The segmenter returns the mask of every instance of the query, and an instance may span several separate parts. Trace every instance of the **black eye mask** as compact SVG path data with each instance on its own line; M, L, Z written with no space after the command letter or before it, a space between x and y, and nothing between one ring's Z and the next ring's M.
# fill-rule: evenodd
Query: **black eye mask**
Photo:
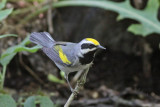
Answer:
M95 45L87 43L85 43L81 45L81 49L91 49L97 47Z

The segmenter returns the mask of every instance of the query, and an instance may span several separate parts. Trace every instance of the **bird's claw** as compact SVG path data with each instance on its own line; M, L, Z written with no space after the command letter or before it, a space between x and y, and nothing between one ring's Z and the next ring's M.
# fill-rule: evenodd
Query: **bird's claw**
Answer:
M77 90L73 89L71 90L75 97L77 97L77 95L79 92Z

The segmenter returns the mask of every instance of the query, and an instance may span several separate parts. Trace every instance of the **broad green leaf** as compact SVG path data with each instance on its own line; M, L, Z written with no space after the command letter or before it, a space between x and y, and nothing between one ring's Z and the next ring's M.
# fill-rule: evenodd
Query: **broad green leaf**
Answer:
M6 10L1 10L0 13L0 21L1 21L7 17L12 11L14 9L4 9Z
M16 54L17 53L13 53L9 54L2 58L0 58L0 63L4 66L8 65L13 58Z
M159 5L158 0L148 0L148 3L145 9L143 10L138 10L132 7L129 2L130 2L130 0L126 0L123 2L116 2L105 0L72 0L69 0L65 1L60 1L53 4L53 7L58 8L58 7L71 6L88 6L102 8L102 9L114 11L119 13L118 19L121 20L119 19L129 18L137 21L141 24L134 24L130 26L128 30L136 34L145 36L150 34L154 32L156 33L160 33L160 24L157 18L157 14ZM141 28L141 32L140 30Z
M56 83L64 84L66 82L63 80L61 80L55 76L51 74L48 75L48 80Z
M16 103L13 98L9 95L4 94L0 94L0 107L16 107Z
M15 34L3 34L5 35L0 35L0 39L3 38L13 36L13 37L17 37L17 35Z
M36 105L39 105L41 107L54 107L54 105L52 101L51 101L49 97L45 96L32 96L28 98L27 99L24 104L24 107L36 107Z
M50 98L46 96L39 96L40 106L41 107L54 107L54 105Z
M27 98L25 102L24 103L24 107L36 107L36 102L35 104L36 100L36 96L32 96L28 98Z

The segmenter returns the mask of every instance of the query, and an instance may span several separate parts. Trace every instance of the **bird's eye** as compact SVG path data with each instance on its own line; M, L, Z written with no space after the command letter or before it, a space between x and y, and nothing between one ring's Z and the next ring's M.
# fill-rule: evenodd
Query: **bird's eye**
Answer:
M92 44L83 43L85 44L82 44L81 49L89 49L87 48L91 49L97 46L94 45Z
M89 43L89 48L94 48L95 46L96 45L90 44Z

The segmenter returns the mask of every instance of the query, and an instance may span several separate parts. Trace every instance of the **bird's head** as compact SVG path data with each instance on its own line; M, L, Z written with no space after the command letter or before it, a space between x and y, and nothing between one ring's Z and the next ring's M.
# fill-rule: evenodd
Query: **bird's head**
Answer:
M85 54L90 52L94 52L98 49L107 49L100 45L100 43L98 41L92 38L86 38L84 39L80 42L81 49L80 50L82 54Z

